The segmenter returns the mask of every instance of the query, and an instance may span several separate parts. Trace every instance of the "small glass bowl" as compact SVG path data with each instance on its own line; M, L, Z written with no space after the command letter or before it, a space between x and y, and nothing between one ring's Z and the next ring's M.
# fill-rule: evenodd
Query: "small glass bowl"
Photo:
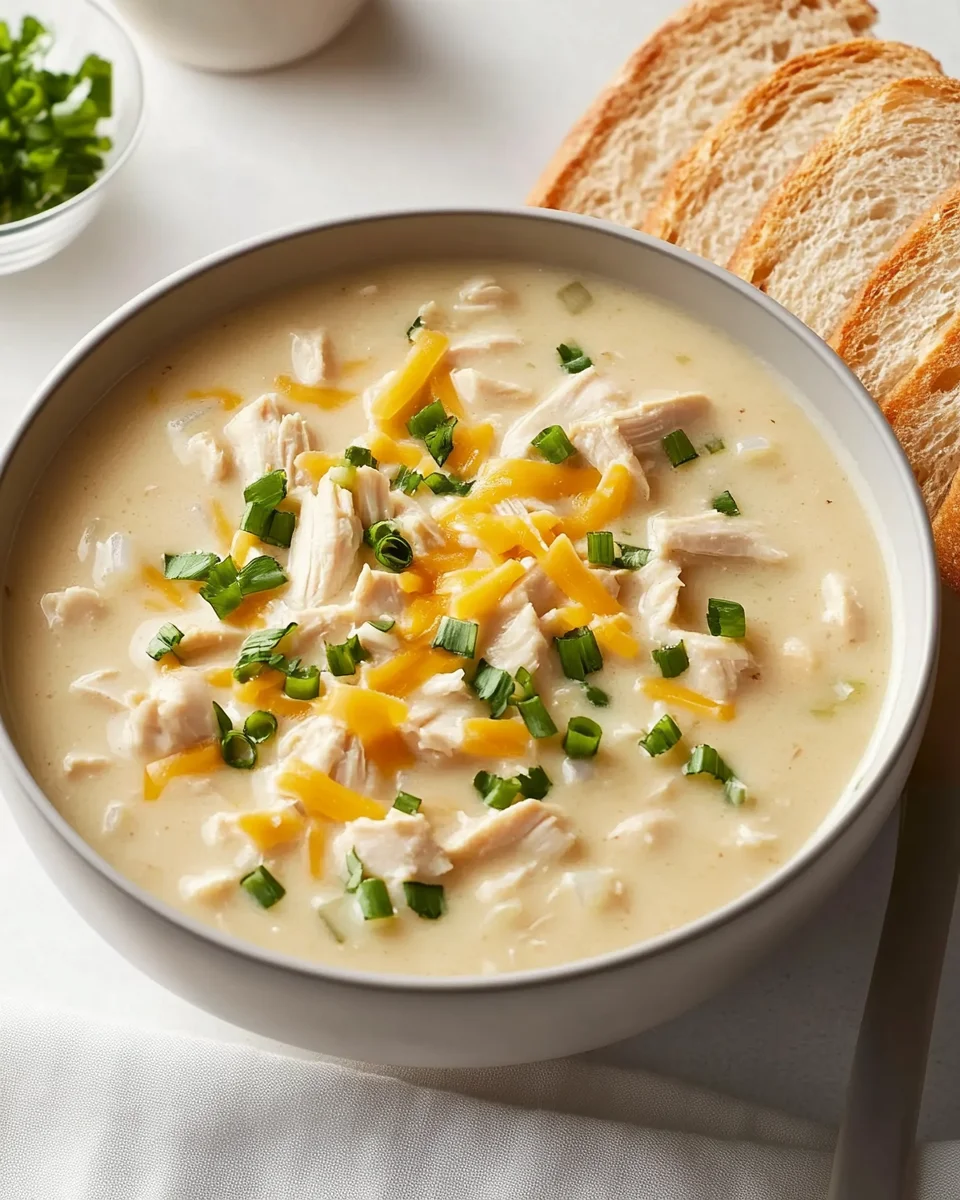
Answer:
M46 62L54 70L75 70L89 52L97 54L113 63L113 116L99 125L98 130L111 138L113 145L106 157L106 166L90 187L58 206L22 220L0 224L0 275L15 273L41 263L59 252L83 230L98 211L107 187L135 147L143 125L143 82L140 61L131 39L119 23L93 0L34 0L5 10L2 15L15 33L24 15L34 15L52 31L55 41Z

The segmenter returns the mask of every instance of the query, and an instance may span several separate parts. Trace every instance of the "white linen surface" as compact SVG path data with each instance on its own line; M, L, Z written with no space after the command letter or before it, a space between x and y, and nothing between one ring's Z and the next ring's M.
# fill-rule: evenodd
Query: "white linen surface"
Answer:
M0 1183L3 1195L26 1200L348 1200L461 1197L471 1200L620 1200L812 1200L825 1194L833 1134L820 1126L643 1072L627 1071L579 1059L484 1071L372 1070L321 1058L288 1057L251 1048L98 1021L79 1014L3 1001L0 1005ZM917 1200L949 1200L960 1195L960 1144L925 1147L921 1160Z

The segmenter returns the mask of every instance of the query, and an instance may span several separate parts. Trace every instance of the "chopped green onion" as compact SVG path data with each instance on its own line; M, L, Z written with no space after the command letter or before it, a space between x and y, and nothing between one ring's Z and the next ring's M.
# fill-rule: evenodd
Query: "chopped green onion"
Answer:
M615 567L631 570L639 569L646 565L651 555L651 549L620 543L620 553L613 563Z
M382 520L373 523L364 530L363 538L365 543L371 547L375 547L378 541L389 534L397 532L397 527L394 522L387 520Z
M356 481L356 468L345 463L341 463L330 468L327 474L327 478L336 485L348 490L352 489Z
M564 674L568 678L584 682L587 675L601 669L603 665L603 659L593 631L588 627L583 626L570 631L554 639Z
M247 716L243 726L243 732L249 740L255 744L259 744L269 740L276 734L278 726L277 718L272 713L262 710L257 710Z
M719 437L714 436L704 443L704 449L707 453L712 455L720 452L725 449L725 442Z
M440 401L434 400L416 412L408 421L406 426L413 439L424 440L426 435L443 424L448 417Z
M542 800L547 794L552 786L552 782L543 768L535 765L528 773L521 773L516 777L520 785L521 794L524 798Z
M587 758L595 756L599 748L602 735L602 728L590 718L579 716L569 718L567 729L562 742L564 752L571 758Z
M263 864L241 878L240 885L265 909L273 906L286 895L286 890Z
M361 912L365 920L383 919L394 915L394 909L386 886L383 880L378 878L363 879L358 888L356 895Z
M481 770L474 778L474 785L482 797L485 804L497 810L503 810L509 807L518 800L521 794L521 783L518 777L504 778Z
M381 618L377 620L369 620L365 622L381 633L388 633L395 627L396 621L392 618Z
M286 471L278 469L263 476L254 481L244 489L244 500L249 504L263 505L273 509L287 496L287 484Z
M438 884L428 884L415 881L404 881L403 886L404 895L408 905L418 916L424 919L435 920L442 916L446 910L443 886Z
M253 742L247 734L238 730L231 730L223 735L220 745L222 758L227 765L237 769L250 770L256 765L258 757L256 747Z
M408 327L406 331L406 336L408 340L412 342L416 333L425 327L422 317L419 314L412 323Z
M264 554L250 560L238 573L237 580L243 597L280 587L287 582L287 577L278 561Z
M164 553L164 575L167 579L204 581L211 568L219 562L219 556L212 553L197 551L171 555Z
M378 461L372 454L368 447L357 445L348 445L344 452L344 459L347 464L354 467L368 466L374 468L378 467Z
M683 774L688 775L708 774L722 784L735 777L733 772L714 748L706 744L698 744L692 751L689 759L683 768Z
M533 677L530 671L526 667L521 667L516 671L515 679L518 690L516 696L516 700L526 700L532 698L537 694L534 686Z
M729 516L737 516L741 515L740 510L735 499L730 492L728 489L712 500L712 506L716 511Z
M182 641L184 634L180 629L171 623L164 623L147 645L146 652L149 657L155 661L159 661L166 653L175 653L175 647Z
M412 815L418 812L422 803L421 798L401 790L396 797L392 807L397 809L402 812Z
M720 636L735 639L744 638L746 631L745 611L739 603L722 599L708 598L707 621L709 632L714 636Z
M678 429L665 436L662 440L663 447L673 467L678 467L699 457L688 436L682 429Z
M600 707L605 707L609 705L610 701L609 695L601 689L584 681L583 686L586 697L589 702L595 706Z
M545 428L532 439L531 443L549 463L558 465L577 453L576 449L570 441L562 427L558 425L552 425Z
M748 796L748 791L745 785L738 778L732 777L724 782L724 795L727 802L736 807L742 806L745 802Z
M267 544L283 548L289 548L296 525L296 518L295 513L281 510L273 510L268 528L265 533L260 535L260 540Z
M453 451L454 445L454 430L458 422L458 417L450 416L441 424L426 434L423 439L425 446L438 465L442 466Z
M272 505L259 503L247 503L240 521L240 529L262 540L269 532L275 509Z
M516 706L524 723L533 738L538 739L554 736L558 731L542 699L538 694L528 698L517 701Z
M569 374L580 373L593 365L592 360L576 345L561 344L556 348L559 357L562 370Z
M409 542L398 532L395 523L386 520L376 522L365 530L364 539L373 549L374 556L380 564L395 573L405 570L413 562L413 552Z
M514 681L509 672L494 667L481 658L478 664L476 672L472 681L472 685L479 698L488 702L492 718L500 718L510 703L514 692Z
M213 702L213 707L216 721L218 726L219 734L221 740L233 730L233 724L231 718L217 702Z
M435 494L440 495L454 494L460 496L465 496L469 494L473 486L473 482L464 480L453 474L445 475L439 472L432 472L423 479L423 483Z
M241 682L245 682L259 674L264 665L274 665L279 668L281 663L274 660L283 658L275 653L277 645L297 626L294 621L283 627L258 630L248 636L241 645L237 662L233 671L234 678Z
M407 495L414 495L424 481L421 473L406 466L401 466L392 481L391 486Z
M232 558L228 556L215 564L209 569L206 580L199 593L202 598L210 605L221 620L232 613L243 601L243 593L239 584L237 568Z
M600 531L587 533L587 556L589 564L613 568L615 560L615 549L613 535L611 531Z
M673 678L679 676L689 668L689 660L684 643L682 639L672 646L659 648L652 651L652 659L660 669L663 678Z
M593 304L593 297L586 287L579 281L573 281L558 290L557 295L563 305L571 315L578 315Z
M432 645L436 648L441 648L465 658L472 658L475 654L479 628L477 623L460 620L446 615L441 618L438 630Z
M370 655L361 644L356 633L341 645L326 644L326 656L329 669L334 676L345 676L354 674L359 663L368 659Z
M670 715L666 714L657 721L639 743L642 748L652 757L656 757L668 751L679 742L682 736L681 730Z
M288 670L284 682L283 691L286 696L297 701L309 701L314 699L319 695L320 687L320 670L316 665L303 668L299 667Z
M356 852L355 848L353 848L346 854L347 879L345 883L345 891L352 893L357 891L364 877L364 870L362 862Z

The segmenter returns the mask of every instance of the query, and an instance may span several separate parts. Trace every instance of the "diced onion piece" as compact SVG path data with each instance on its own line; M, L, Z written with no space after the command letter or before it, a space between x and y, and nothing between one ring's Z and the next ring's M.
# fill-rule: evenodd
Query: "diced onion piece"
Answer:
M772 445L767 438L760 436L750 436L736 442L735 451L738 456L750 459L765 457L772 450Z
M603 615L611 615L623 612L622 607L603 585L600 579L579 558L568 536L564 534L554 540L540 564L549 578L571 599L584 605L590 612Z
M344 822L366 817L376 820L383 819L385 811L379 804L333 780L328 774L311 767L302 761L294 759L276 776L276 785L281 794L288 795L299 801L309 815L337 822Z
M492 571L485 574L483 578L454 597L451 603L451 615L461 620L478 620L491 614L510 590L527 573L525 568L518 560L508 560Z
M463 740L461 748L465 754L490 758L523 758L529 752L531 740L530 734L522 721L510 719L468 718L463 725Z
M174 754L147 764L145 768L144 785L144 800L154 800L158 798L171 779L181 776L212 773L224 765L218 741L210 741L193 748Z
M648 678L643 681L643 691L649 698L673 705L684 707L691 711L723 721L732 720L735 714L735 705L718 702L682 686L669 679L659 678Z

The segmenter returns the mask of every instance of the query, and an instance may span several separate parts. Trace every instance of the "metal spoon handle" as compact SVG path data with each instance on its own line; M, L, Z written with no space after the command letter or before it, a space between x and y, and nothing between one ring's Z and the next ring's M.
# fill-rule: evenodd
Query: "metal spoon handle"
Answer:
M943 784L910 784L904 800L891 890L855 1052L844 1117L833 1161L828 1200L904 1200L909 1194L915 1139L938 991L960 871L960 788Z

